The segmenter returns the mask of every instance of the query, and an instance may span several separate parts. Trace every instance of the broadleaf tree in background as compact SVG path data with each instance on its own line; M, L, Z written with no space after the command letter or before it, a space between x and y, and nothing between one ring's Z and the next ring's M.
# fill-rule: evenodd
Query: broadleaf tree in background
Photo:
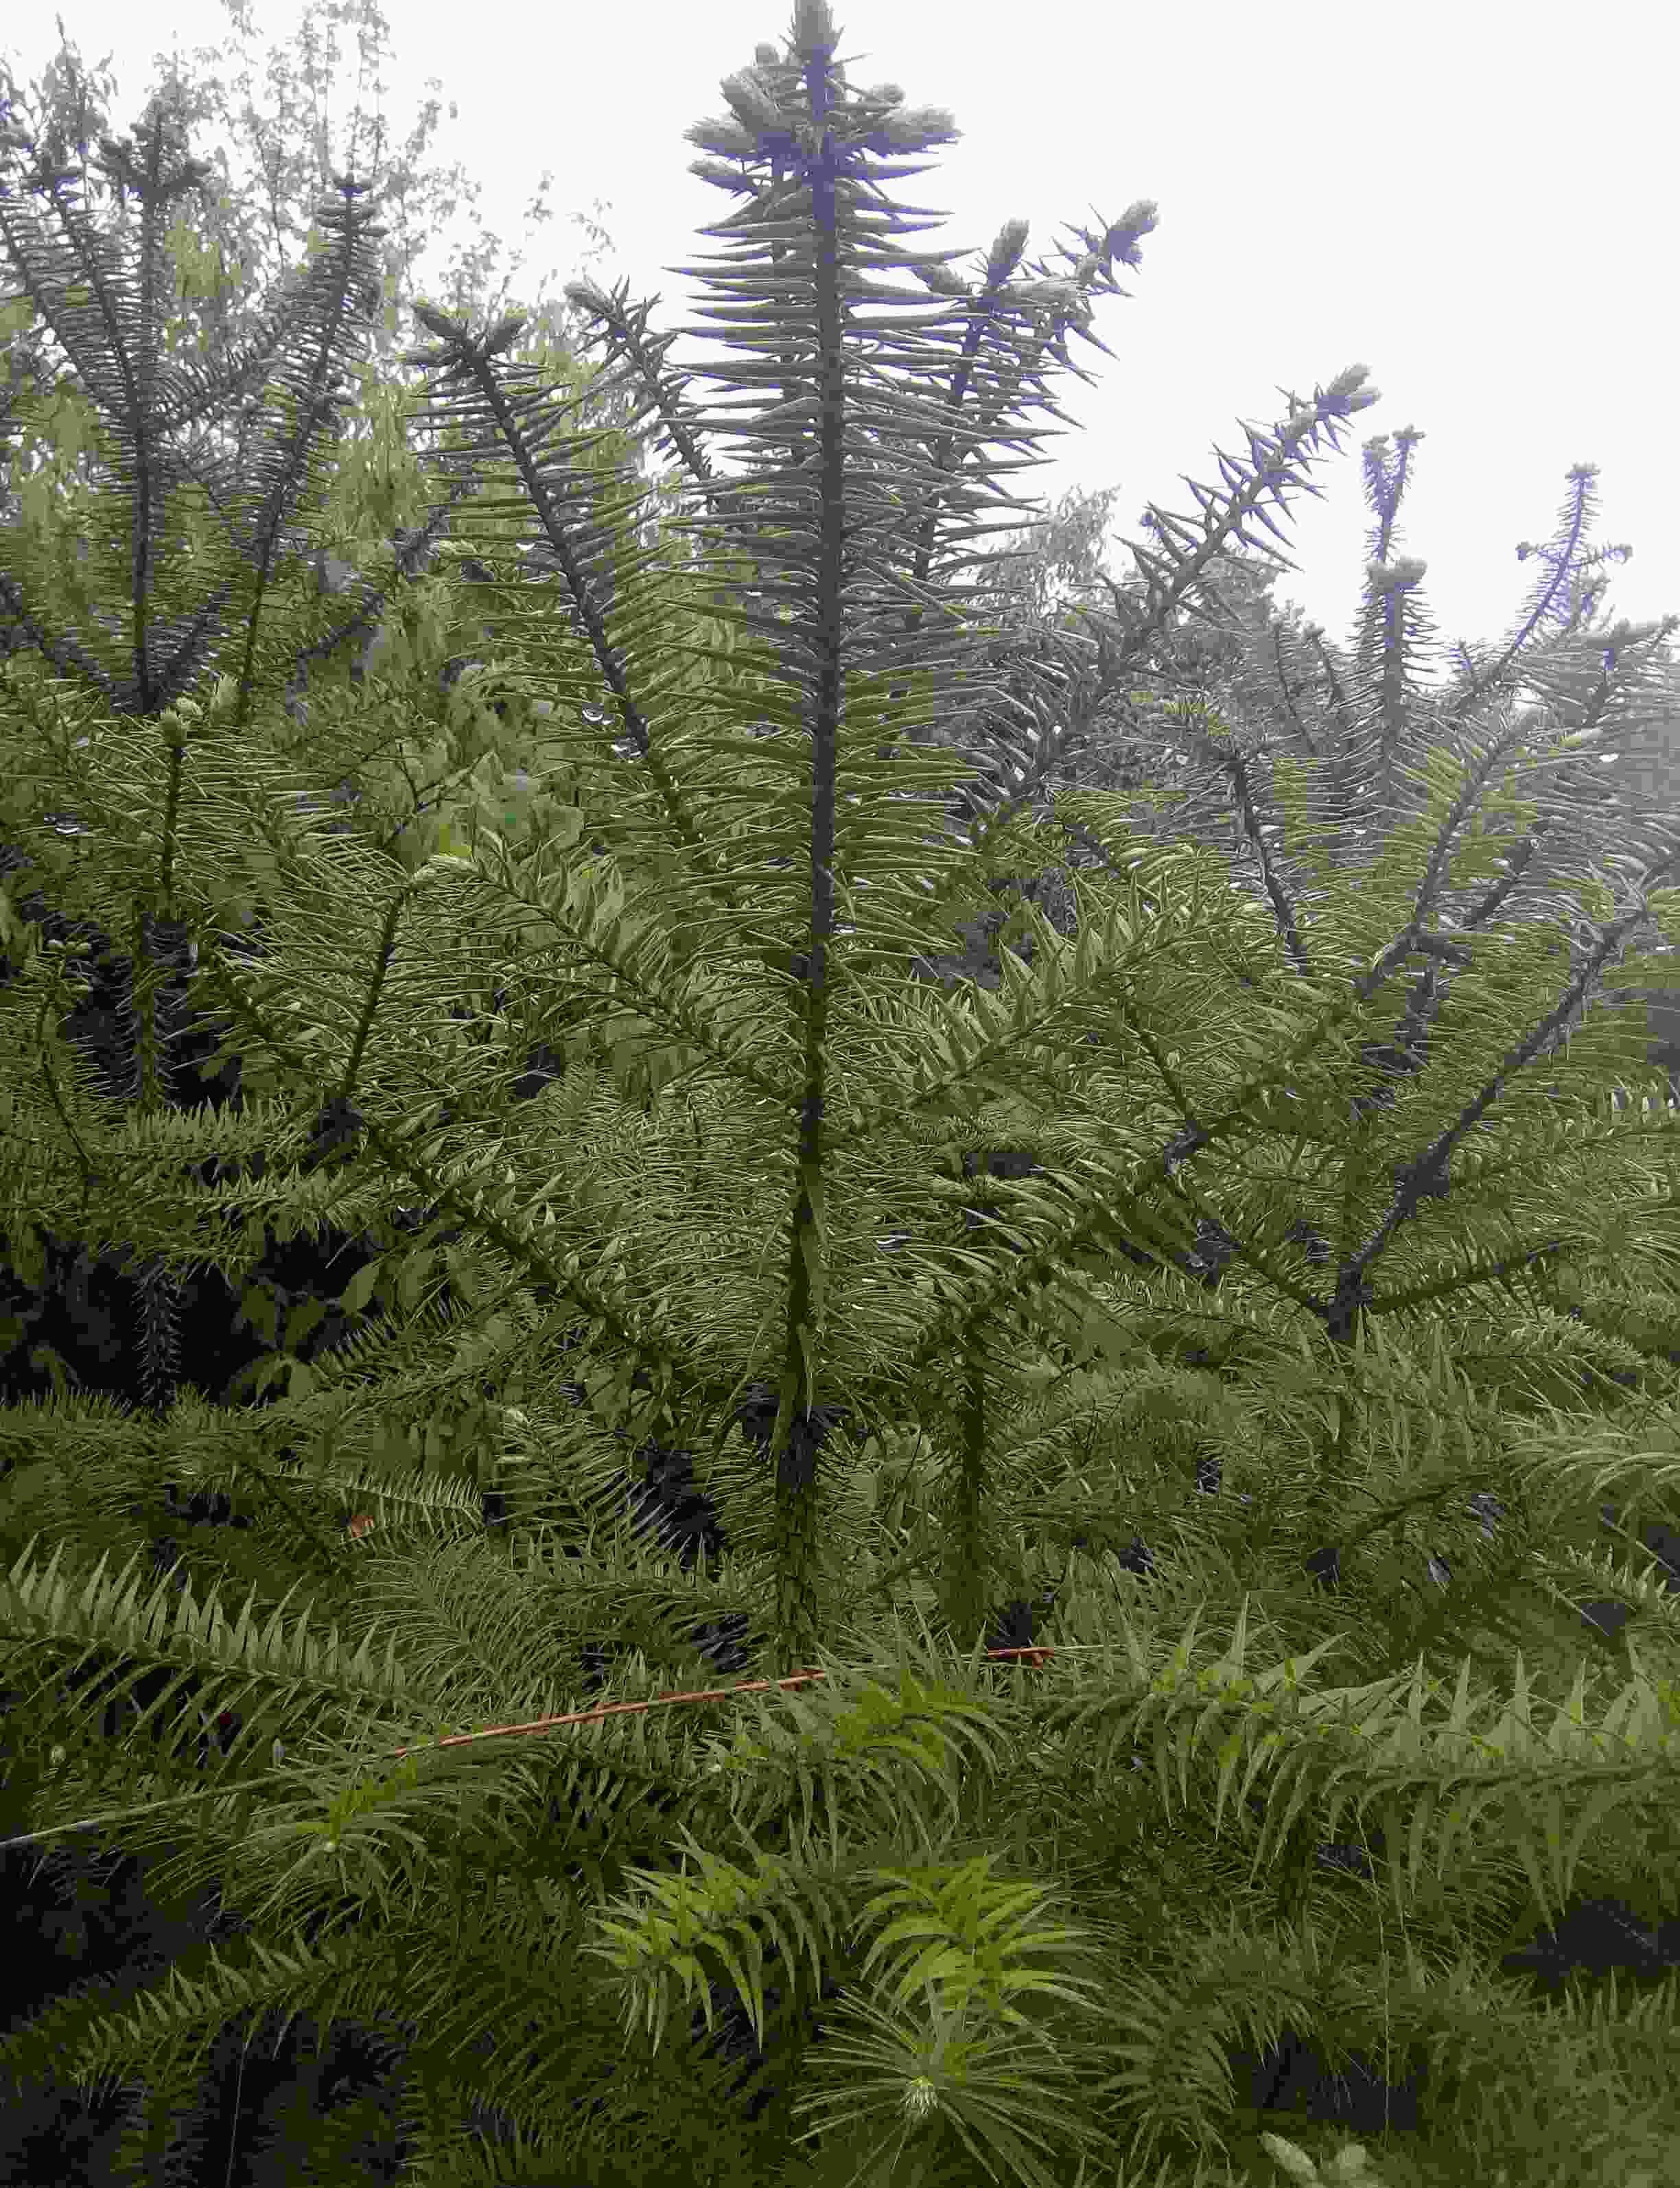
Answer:
M157 54L151 95L166 99L174 132L189 131L210 170L168 238L179 277L179 307L165 330L166 356L202 358L210 368L240 353L259 335L277 274L324 240L312 217L335 169L329 108L340 60L335 30L354 28L361 53L358 100L350 131L352 169L363 163L363 90L371 70L375 99L384 97L378 73L389 28L375 0L311 0L293 40L299 60L271 46L266 71L272 107L258 106L249 50L231 87L221 70L234 42L196 49L192 63ZM492 290L504 246L476 211L482 187L457 164L448 171L420 164L438 126L439 100L427 100L397 159L386 161L383 113L376 114L365 166L381 177L380 290L360 405L352 414L335 515L362 527L337 542L351 560L386 544L376 524L401 499L395 480L386 493L363 491L364 473L391 465L396 436L416 452L431 442L418 392L424 376L399 360L417 338L415 301L440 302L453 311L522 312L528 324L516 357L580 387L594 376L576 357L577 312L563 301L545 301L546 274L533 304L510 296L517 261ZM87 521L102 468L95 412L76 388L52 336L17 298L0 322L1 386L38 391L53 435L25 436L0 482L0 522L20 521L24 486L37 525L49 508L65 549L66 589L79 605ZM82 204L121 236L135 226L127 193L105 176L98 148L111 136L106 109L117 94L108 59L90 70L59 15L60 48L26 96L3 67L0 84L12 121L78 182ZM223 419L182 442L189 468L215 458L229 480L240 479L263 391L257 386L233 434ZM423 248L453 223L465 198L479 238L471 247L457 246L438 292L416 298L413 272ZM551 218L545 173L526 213L527 234ZM610 246L606 231L584 214L572 214L591 238L584 264ZM249 46L251 11L243 0L223 0L235 31ZM623 404L605 402L589 409L592 422L624 417ZM318 578L322 566L319 537L311 542Z
M174 143L189 132L208 171L168 234L180 293L163 341L166 358L201 359L206 370L246 352L263 331L276 278L323 241L313 218L335 167L330 108L341 61L335 29L356 30L361 71L350 136L352 165L362 163L364 91L383 101L379 72L388 28L375 0L312 0L294 36L295 55L271 46L265 67L271 104L259 106L249 49L231 86L225 66L234 40L182 57L157 54L150 97L164 99ZM380 284L368 358L357 368L364 398L350 412L329 515L299 569L319 590L341 591L388 543L420 500L420 456L459 438L430 428L419 392L425 376L400 359L420 336L412 274L426 240L448 233L465 198L479 234L471 247L457 247L437 296L453 312L524 314L527 324L515 360L539 366L544 383L580 391L580 426L631 426L629 407L621 397L583 393L600 375L578 356L576 307L546 296L546 274L533 304L510 296L514 269L496 277L504 247L477 212L481 188L458 164L448 171L420 164L439 121L435 95L425 104L397 160L386 163L383 113L376 115L366 166L380 178ZM90 555L90 519L104 477L96 413L63 369L62 352L22 296L0 307L0 388L37 392L39 433L25 432L0 477L0 522L25 522L58 544L63 595L76 616L102 616ZM59 15L60 48L26 95L0 66L13 140L35 143L58 168L76 176L82 203L118 237L134 229L129 194L107 175L99 148L111 141L107 108L117 94L108 59L90 70ZM312 688L360 682L376 658L399 670L426 651L439 660L440 701L473 657L490 656L480 588L456 583L447 608L419 586L399 617L374 621L361 653L312 665ZM247 477L250 437L262 410L260 384L231 431L225 415L180 437L188 476L214 462L227 485ZM0 659L31 675L28 644L0 619ZM505 754L520 747L505 700L483 711ZM433 563L433 592L455 576L486 576L482 544L477 559ZM526 213L527 234L550 218L546 172ZM251 10L240 0L223 0L234 29L249 48ZM611 245L605 230L583 213L572 214L591 239L584 263ZM610 438L597 461L614 460Z
M256 103L249 53L233 91L217 69L234 43L197 48L190 64L158 53L151 94L162 92L214 173L170 239L181 278L181 309L166 333L166 353L192 350L214 362L232 354L261 327L263 300L279 272L323 242L313 217L334 167L329 107L340 61L335 28L356 29L362 68L348 163L357 168L363 147L362 84L380 66L388 28L376 0L310 0L294 38L302 67L271 47L266 72L273 109L265 114ZM395 231L381 244L381 298L371 342L379 384L415 393L424 377L399 360L414 337L414 264L431 240L448 229L465 198L480 240L470 248L457 246L440 291L450 308L524 311L537 336L567 352L577 316L564 302L545 302L546 274L534 303L510 298L511 269L492 297L489 288L504 246L476 211L482 187L457 164L448 171L419 165L438 126L439 99L428 99L397 158L386 159L383 113L375 114L366 165L381 176L381 218ZM92 155L110 131L106 104L117 95L108 59L90 71L59 15L61 49L35 83L31 104L39 142L79 176L82 202L125 233L135 225L127 193L111 184ZM61 362L48 331L35 329L18 338L10 376L52 375ZM552 173L545 173L525 215L528 232L554 217L546 203ZM245 0L222 0L240 38L251 39L251 8ZM585 214L572 214L592 239L584 263L610 246L607 233ZM414 404L406 414L424 431L424 408ZM0 507L8 520L17 513L9 491ZM76 466L77 482L89 484L90 465ZM243 170L233 168L229 148L242 149ZM352 416L350 439L368 437ZM382 102L383 87L375 72L373 92Z

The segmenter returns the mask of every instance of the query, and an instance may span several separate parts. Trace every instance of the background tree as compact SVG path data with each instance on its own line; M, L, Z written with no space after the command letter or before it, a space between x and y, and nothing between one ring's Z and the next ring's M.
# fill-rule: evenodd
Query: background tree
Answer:
M595 385L599 370L579 356L576 307L547 297L547 274L533 303L510 293L520 259L497 278L504 245L476 212L480 188L458 164L448 171L422 164L441 110L432 96L395 157L386 152L381 68L389 32L375 0L313 0L296 30L292 53L268 48L266 102L258 97L245 0L225 0L235 40L183 57L158 54L144 110L161 102L174 144L188 144L209 170L170 231L179 301L165 329L166 357L212 372L256 340L285 271L323 245L314 214L345 166L370 177L385 235L375 246L381 273L358 397L346 405L331 508L296 570L319 589L341 590L414 516L420 454L459 437L431 426L420 393L426 375L399 358L427 339L414 307L427 302L488 324L515 312L527 318L513 359L580 398L578 430L607 429L596 468L615 463L619 433L646 445L627 401ZM0 465L0 523L27 522L50 544L67 602L76 617L104 620L89 557L99 540L102 448L98 420L49 326L36 318L28 296L0 293L0 405L17 398L25 430ZM108 164L120 96L106 59L90 70L59 16L60 49L27 94L0 63L0 127L12 144L47 158L94 229L126 236L138 215ZM189 476L219 464L224 483L242 478L264 391L253 385L244 409L179 436L179 455ZM459 588L463 603L433 681L445 688L475 656L493 663L488 608L474 589ZM465 198L479 239L457 248L439 290L414 295L415 264L427 241L450 228ZM330 108L341 59L337 31L356 30L361 65L348 148L335 148ZM312 670L312 688L358 681L375 657L373 642L361 653ZM39 675L44 666L0 621L0 659L13 674ZM527 236L551 217L545 173L527 212ZM589 235L584 263L611 245L606 230L583 214L572 215ZM408 608L375 634L415 642L414 612Z
M1159 697L1199 702L1234 728L1275 721L1276 657L1288 663L1286 683L1298 695L1323 682L1345 693L1354 684L1356 663L1295 603L1279 604L1273 593L1284 568L1260 554L1227 549L1215 578L1221 606L1210 620L1177 612L1131 681ZM1099 493L1068 493L1044 522L1024 534L1034 550L1027 561L1000 561L993 606L1018 661L1042 663L1055 658L1062 643L1141 617L1147 586L1136 568L1117 579L1102 551L1113 488ZM1164 730L1159 709L1119 700L1052 780L1054 788L1155 792L1147 803L1170 813L1166 832L1231 844L1228 804L1188 797L1193 765L1189 743ZM1579 547L1564 599L1553 604L1539 636L1606 629L1614 619L1606 604L1613 566L1629 559L1627 545ZM1652 1039L1648 1060L1671 1070L1671 1086L1680 1094L1680 1012L1674 984L1633 990L1644 1003ZM1562 676L1542 670L1519 702L1541 707L1584 701L1615 658L1610 649ZM1636 802L1650 810L1680 809L1680 734L1654 784L1643 761ZM1604 798L1628 764L1621 754L1593 749L1577 765L1598 776ZM1364 450L1366 466L1401 464L1420 435L1406 432L1390 459L1382 437ZM1471 663L1484 674L1508 642L1498 639L1470 647ZM1566 944L1577 963L1589 943L1587 922L1570 922ZM1515 550L1519 562L1536 555L1557 563L1559 547L1524 540ZM1659 650L1672 663L1677 642L1670 637ZM1146 533L1159 530L1147 509L1139 522ZM1449 666L1456 677L1463 667L1455 652Z
M371 70L375 99L384 99L378 72L389 30L376 0L312 0L295 35L299 65L271 47L266 70L273 110L258 109L248 51L233 91L217 69L234 44L196 49L190 64L159 54L148 99L161 96L217 172L194 205L196 240L178 228L177 257L182 275L181 308L166 336L171 356L196 352L218 362L256 331L272 284L285 268L321 245L313 217L338 161L331 149L329 107L340 60L336 29L356 29L361 70L348 157L358 171L379 174L381 217L392 231L381 245L383 286L372 345L381 384L413 392L424 376L397 358L422 338L413 317L414 266L428 239L448 228L465 198L480 238L471 248L457 246L439 293L426 299L450 311L527 312L538 337L571 354L578 319L566 303L544 302L546 274L533 304L510 297L511 269L491 289L503 245L476 211L481 187L457 164L447 172L420 165L439 123L440 100L428 99L400 153L387 155L382 110L375 114L370 146L364 155L362 93ZM78 177L82 206L122 233L134 222L127 195L102 173L95 155L101 138L113 134L107 109L117 95L107 59L89 72L59 16L61 50L32 87L37 140ZM31 327L14 336L8 369L14 388L25 375L50 387L65 362L48 329ZM528 233L550 218L548 172L525 213ZM247 44L252 34L248 0L223 0L235 30ZM585 214L572 215L592 239L585 262L609 246L607 232ZM0 93L15 110L21 102L11 72L0 65ZM18 503L8 481L0 519L15 517ZM88 484L93 459L83 458L73 472L77 484ZM228 153L243 144L248 163L237 177ZM366 422L351 426L350 439L366 437ZM28 451L27 471L45 459Z
M578 358L575 310L546 296L547 274L533 303L510 295L514 268L495 279L504 246L476 212L479 189L458 164L448 172L420 164L438 122L439 99L429 99L397 156L386 152L380 65L389 31L375 0L313 0L296 34L296 63L271 47L266 70L272 108L259 107L248 48L232 86L222 72L234 44L198 49L189 64L160 53L146 105L161 100L177 143L189 138L211 169L169 235L178 273L179 305L165 333L167 358L223 364L256 334L284 269L322 247L313 214L343 165L379 178L375 201L389 234L380 242L381 285L359 398L348 404L333 510L346 527L355 510L360 533L336 532L334 544L352 569L398 528L397 510L418 472L399 451L438 446L419 395L425 375L397 359L426 338L413 313L417 301L492 319L517 311L527 319L514 359L583 397L578 426L634 430L623 399L587 394L597 372ZM97 416L76 388L50 329L36 322L28 298L0 301L0 398L20 396L26 420L22 445L0 471L0 523L30 520L59 543L70 603L97 616L77 578L98 534L87 524L102 460ZM0 126L74 177L77 200L90 220L121 235L135 219L126 192L103 167L116 89L106 60L90 72L59 16L60 49L26 99L0 63ZM183 465L222 464L225 478L239 479L264 391L255 386L237 423L182 433ZM329 108L340 57L336 31L356 30L361 68L347 160L332 149ZM439 292L415 296L414 269L426 241L448 228L465 198L480 235L471 247L457 247ZM545 173L527 212L527 234L551 217ZM247 0L223 0L245 49L252 35ZM591 239L585 262L609 246L607 233L587 215L572 215ZM364 148L364 100L370 77L375 107L370 142ZM318 535L311 542L316 581L328 583ZM14 650L0 629L0 659ZM40 430L28 430L31 399Z

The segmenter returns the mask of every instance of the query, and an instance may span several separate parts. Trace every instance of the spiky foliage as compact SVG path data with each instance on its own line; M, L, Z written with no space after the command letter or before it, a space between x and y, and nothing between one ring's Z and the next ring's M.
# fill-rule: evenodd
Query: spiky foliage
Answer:
M178 431L232 387L164 373L161 229L184 172L156 115L126 172L141 203L132 268L35 177L65 242L13 192L0 227L108 424L122 560L93 544L121 632L65 629L47 550L25 527L3 542L0 606L51 668L4 689L8 827L63 901L132 939L134 1073L117 1102L61 1028L76 978L4 899L3 1213L20 1267L49 1229L144 1267L150 1404L14 1406L1 1612L12 1711L7 1779L32 1837L183 1847L240 1926L123 2004L78 1993L0 2043L7 2072L145 2088L125 2156L148 2179L189 2140L201 2059L223 2026L355 2015L392 2033L404 2072L404 2178L737 2181L1216 2178L1292 2152L1236 2101L1230 2061L1290 2021L1341 2060L1356 2049L1429 2072L1421 2152L1526 2177L1542 2129L1606 2179L1643 2162L1672 2103L1672 1994L1554 2014L1499 1979L1500 1944L1582 1881L1674 1880L1676 1616L1636 1547L1677 1454L1675 1124L1615 985L1680 942L1680 817L1651 797L1677 696L1656 648L1672 624L1539 640L1585 529L1588 476L1574 478L1560 560L1509 645L1425 699L1417 567L1390 557L1398 485L1371 459L1381 522L1353 675L1244 646L1242 719L1157 696L1136 670L1182 606L1218 617L1226 551L1373 395L1355 368L1254 435L1199 533L1162 518L1143 587L1112 619L1010 640L968 576L1067 335L1135 263L1153 208L1133 208L1046 268L1012 222L974 283L912 248L885 187L956 133L944 114L848 84L823 0L798 0L786 52L762 46L697 167L745 202L709 233L727 245L708 368L738 406L696 409L623 297L583 291L614 372L642 399L696 500L651 523L649 488L567 403L502 362L518 337L426 313L437 414L459 430L347 615L274 570L281 527L319 521L323 450L365 317L368 221L352 177L318 217L331 246L296 279L251 369L268 410L250 477L206 479L172 453ZM381 1242L343 1300L352 1334L262 1407L217 1407L172 1386L171 1283L208 1260L239 1279L245 1215L298 1232L330 1221ZM601 1536L596 1494L623 1441L686 1441L724 1517L730 1554L708 1577ZM459 634L459 579L409 581L450 534L492 567L498 671L528 706L513 745L484 743L478 685L439 707L430 672ZM250 1503L245 1544L149 1585L141 1521L166 1471ZM243 1104L226 1113L167 1102L171 1031L194 1003L224 1013ZM1058 919L1025 896L987 980L926 974L965 924L993 930L995 883L1062 874ZM1056 1656L1001 1668L985 1650L986 1606L1057 1576ZM758 1678L699 1702L685 1634L701 1607L747 1620ZM1092 740L1179 741L1155 826L1128 791L1080 781ZM780 2079L766 2101L708 2039L731 1986ZM388 593L412 607L388 673L342 677ZM626 1644L602 1704L579 1706L579 1638L606 1621ZM564 1069L515 1110L510 1057L545 1041ZM1239 857L1181 834L1218 790ZM178 1696L240 1731L197 1762ZM554 583L536 606L510 567L521 527ZM746 474L721 481L706 451L732 433ZM1595 1555L1601 1498L1633 1547ZM449 1007L464 993L503 1000L484 1026ZM130 1723L113 1711L144 1676L165 1676Z

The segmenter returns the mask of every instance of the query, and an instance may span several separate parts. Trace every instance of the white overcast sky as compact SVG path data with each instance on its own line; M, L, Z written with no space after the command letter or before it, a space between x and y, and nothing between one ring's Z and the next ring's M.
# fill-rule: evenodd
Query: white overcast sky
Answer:
M1677 11L1609 0L1588 10L1415 0L1401 12L1299 0L1287 9L1209 0L1197 7L1136 9L1045 0L1029 9L836 0L851 82L899 82L910 103L948 107L964 136L894 195L950 216L919 246L984 250L1006 217L1027 218L1032 257L1143 198L1158 201L1159 225L1093 323L1115 358L1070 341L1096 386L1053 377L1051 392L1082 430L1043 443L1052 460L1014 485L1051 503L1066 487L1118 488L1107 561L1121 575L1147 500L1195 520L1185 473L1217 489L1215 448L1246 454L1239 419L1268 428L1286 414L1279 386L1304 395L1361 362L1383 398L1344 428L1344 452L1313 467L1324 501L1294 494L1286 550L1300 567L1277 589L1350 646L1372 522L1359 468L1363 441L1413 425L1422 431L1395 549L1428 562L1424 590L1442 642L1490 643L1509 628L1539 566L1515 549L1552 538L1572 465L1599 465L1593 541L1634 548L1611 578L1610 611L1643 618L1680 610L1680 437L1660 422L1673 393L1674 85L1680 74ZM788 30L787 0L657 1L602 8L395 0L382 77L386 144L405 138L436 76L443 106L426 165L461 164L482 186L479 215L515 258L539 178L550 168L552 221L535 231L512 293L558 296L588 242L567 217L595 203L615 248L588 268L603 283L630 276L632 301L659 292L655 331L690 320L691 281L661 270L719 247L695 233L741 202L689 175L688 124L725 111L718 82ZM119 130L135 121L172 39L184 59L233 35L216 0L174 0L167 11L66 0L65 25L90 68L110 56ZM12 10L0 48L26 90L59 47L52 9ZM270 47L291 48L300 0L257 0L250 53L259 87ZM359 74L355 33L343 30L330 118L335 153L347 152ZM474 235L464 216L420 279L440 278L454 245ZM670 352L679 366L711 347L687 338Z

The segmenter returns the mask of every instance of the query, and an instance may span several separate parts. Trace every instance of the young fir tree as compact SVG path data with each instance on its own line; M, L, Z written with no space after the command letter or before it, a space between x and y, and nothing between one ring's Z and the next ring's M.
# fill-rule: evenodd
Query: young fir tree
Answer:
M127 941L133 1072L115 1099L64 1034L78 977L4 896L0 1211L15 1270L54 1233L133 1257L151 1405L132 1414L69 1394L5 1413L7 1790L42 1846L91 1830L215 1880L237 1928L134 1998L70 1998L0 2040L6 2072L143 2082L126 2168L152 2179L194 2129L200 2067L219 2032L270 2010L375 2019L401 2035L404 2178L423 2180L1098 2179L1139 2165L1186 2180L1251 2155L1230 2061L1283 2027L1429 2070L1417 2160L1515 2165L1520 2128L1623 2098L1615 2178L1648 2154L1669 2078L1637 2005L1560 2022L1499 1972L1501 1942L1585 1879L1649 1899L1673 1888L1675 1616L1638 1541L1676 1475L1675 1124L1621 990L1680 943L1680 815L1642 803L1677 711L1666 624L1537 635L1577 563L1591 475L1577 471L1559 555L1514 639L1424 699L1418 566L1390 556L1399 484L1369 457L1380 526L1351 679L1333 684L1255 628L1231 670L1250 716L1156 693L1137 671L1187 608L1219 624L1221 563L1372 392L1350 369L1231 462L1199 534L1169 518L1112 618L1010 637L969 578L1044 370L1155 223L1140 203L1050 273L1012 222L969 282L884 190L956 133L947 116L847 82L825 0L798 0L789 43L730 77L696 169L738 197L710 283L740 412L699 410L622 296L575 292L697 499L662 523L626 443L578 431L560 393L506 364L521 329L420 312L450 446L420 467L386 424L392 553L347 603L271 580L283 527L330 527L327 459L372 301L369 220L353 177L239 375L160 364L167 223L193 173L158 106L113 161L140 206L131 251L95 234L49 169L0 194L0 235L106 423L110 507L77 584L123 621L76 620L54 543L23 521L0 541L0 608L51 670L7 674L3 819L45 888ZM351 1334L263 1407L211 1406L172 1379L182 1270L252 1267L245 1215L379 1241L342 1295ZM703 1581L591 1520L623 1442L691 1442L730 1544L704 1596L748 1621L758 1682L694 1702L679 1633ZM231 1550L149 1583L143 1512L167 1478L241 1497L253 1514L242 1596ZM1181 754L1155 814L1076 771L1127 711ZM222 1110L171 1106L171 1044L192 1009L220 1012L243 1097ZM985 1651L987 1603L1054 1578L1055 1660L1001 1670ZM1061 862L1059 916L1023 898L988 978L933 981L943 944ZM446 537L486 568L504 718L474 676L436 688L468 615ZM265 414L240 470L187 462L180 437L256 376ZM725 1982L781 2074L772 2096L706 2040ZM602 1705L580 1708L578 1644L607 1607L627 1647ZM1254 882L1170 820L1219 787ZM109 1738L108 1659L165 1683ZM515 1107L509 1080L533 1040L562 1060L540 1100ZM341 673L393 595L406 612L379 669ZM179 1697L189 1687L239 1733L197 1757ZM719 481L708 437L744 440L747 474ZM539 540L550 573L535 603L512 550ZM347 2162L330 2118L308 2162Z

